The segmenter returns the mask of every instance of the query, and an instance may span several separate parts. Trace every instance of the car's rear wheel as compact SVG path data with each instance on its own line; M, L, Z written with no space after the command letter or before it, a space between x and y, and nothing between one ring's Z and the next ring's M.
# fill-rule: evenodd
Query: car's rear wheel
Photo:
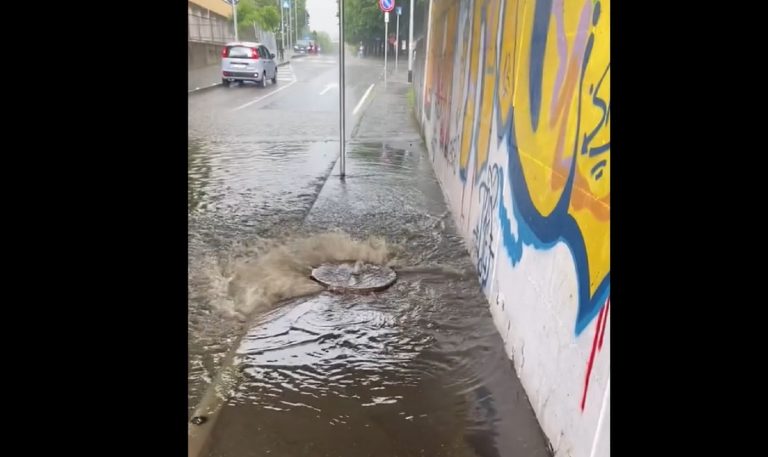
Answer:
M230 81L226 79L222 79L222 85L225 87L229 87L230 85Z
M277 84L277 69L275 69L274 77L271 80L273 84Z
M262 88L266 87L266 72L264 71L262 75L261 81L257 84Z

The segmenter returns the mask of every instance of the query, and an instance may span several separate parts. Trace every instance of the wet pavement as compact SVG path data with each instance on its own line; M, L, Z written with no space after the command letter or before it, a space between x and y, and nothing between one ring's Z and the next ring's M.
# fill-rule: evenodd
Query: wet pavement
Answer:
M291 64L297 81L289 88L237 111L232 109L279 88L221 88L190 97L189 266L190 416L204 416L202 425L190 425L190 455L225 456L546 456L551 454L498 335L463 242L453 224L406 101L407 84L382 85L380 64L348 61L348 115L347 177L340 180L337 159L338 92L329 87L338 75L328 64L308 60ZM396 283L384 291L364 295L331 293L310 278L312 268L324 263L358 260L392 267L399 274ZM375 84L366 102L355 108L370 85Z

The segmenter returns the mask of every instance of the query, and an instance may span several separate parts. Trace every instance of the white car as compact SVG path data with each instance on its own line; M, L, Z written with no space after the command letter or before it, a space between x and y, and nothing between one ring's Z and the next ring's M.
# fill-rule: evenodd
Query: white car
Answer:
M270 52L263 44L251 42L231 42L222 51L222 83L225 87L236 81L255 81L259 86L264 87L268 78L273 84L277 84L277 65L275 61L275 54Z

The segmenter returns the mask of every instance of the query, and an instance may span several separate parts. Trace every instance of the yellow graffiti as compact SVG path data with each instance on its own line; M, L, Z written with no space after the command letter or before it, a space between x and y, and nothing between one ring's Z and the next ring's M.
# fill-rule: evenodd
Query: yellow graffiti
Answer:
M583 153L586 138L593 134L587 147L596 148L610 144L610 118L609 113L600 101L607 103L610 99L610 1L601 1L601 9L597 25L592 27L594 43L584 74L581 95L581 110L576 162L577 172L569 209L569 213L575 218L584 238L589 265L590 293L593 293L600 281L610 270L610 148L600 154L591 156L589 152ZM603 160L605 165L599 169L600 174L594 171Z
M439 5L432 14L433 24L430 31L430 55L428 73L432 76L426 90L427 103L435 105L436 122L438 126L438 135L440 147L443 148L447 142L447 137L451 112L451 93L453 81L453 67L456 43L455 34L457 26L457 17L458 13L455 8L447 8L443 5Z
M500 137L511 127L526 186L536 213L543 218L550 216L563 197L571 178L572 184L566 211L574 218L584 242L591 297L610 270L610 0L532 0L477 0L473 2L456 2L452 0L433 0L430 36L430 65L425 83L430 96L448 94L449 112L443 99L438 111L442 121L449 117L459 136L458 167L464 178L478 173L486 165L490 152L507 146L491 137L493 121ZM469 36L457 36L459 15Z
M572 157L573 148L565 148L565 138L575 138L577 121L577 105L571 102L576 98L573 69L577 69L581 57L570 50L571 65L568 65L569 74L559 88L555 89L555 81L558 70L562 71L561 65L567 65L569 62L560 62L557 47L557 22L550 19L544 54L543 75L541 83L541 93L539 122L534 126L532 116L535 108L532 104L530 86L532 52L523 52L520 57L519 90L515 92L514 104L515 110L515 131L518 149L532 200L539 213L545 216L550 214L559 200L564 189ZM519 38L522 49L530 49L532 45L535 7L533 6L524 11L523 25ZM578 15L565 15L565 36L575 37L578 24ZM560 102L554 110L551 102L554 96Z
M478 88L479 67L479 63L482 50L480 46L481 42L482 12L485 5L485 1L479 0L474 3L474 9L471 14L471 40L469 61L468 80L466 87L467 94L466 101L466 105L463 115L463 126L461 136L461 143L459 164L461 170L467 170L469 162L475 124L476 92ZM483 152L487 155L487 150Z
M473 142L475 146L474 173L475 177L487 162L492 126L492 118L496 93L496 82L499 71L497 52L499 33L501 0L480 0L474 3L474 8L471 13L471 45L468 75L467 79L460 76L460 80L468 79L464 85L467 89L465 110L463 114L459 165L463 171L468 169ZM476 113L476 97L478 89L481 93L479 109ZM482 61L484 68L479 68Z
M451 103L455 108L451 115L451 131L453 135L457 135L462 131L463 121L461 115L464 98L466 94L467 80L467 68L466 63L468 60L471 31L471 13L467 7L460 15L459 19L461 26L461 36L458 37L458 44L457 63L453 76L456 86ZM462 145L456 145L455 148L460 148Z
M436 2L432 8L430 15L430 40L428 52L429 56L427 63L425 83L425 95L427 98L427 103L431 103L436 90L445 79L441 71L441 67L446 59L444 43L448 40L453 41L453 36L455 29L455 23L447 24L447 15L451 12L450 3Z
M477 154L475 177L487 161L492 125L497 72L497 48L500 7L500 0L489 0L485 6L484 36L485 40L485 61L483 86L479 117L476 148Z
M504 13L502 25L502 34L500 50L500 60L497 96L499 107L499 127L504 129L507 125L512 111L512 104L520 68L519 57L522 53L517 35L519 24L519 11L524 7L523 2L511 1L504 4Z
M513 96L515 118L514 127L521 164L531 199L539 214L545 217L551 213L561 198L571 169L572 161L576 160L576 172L568 210L577 222L585 243L589 268L590 296L595 291L609 270L610 209L609 120L607 109L610 93L609 1L554 1L546 33L546 45L544 49L539 100L532 100L531 81L532 52L518 52L520 71L516 74L517 86ZM522 21L517 37L522 51L533 47L535 3L524 9ZM594 148L609 145L594 157L586 150L590 145ZM538 120L534 116L534 103L538 103Z

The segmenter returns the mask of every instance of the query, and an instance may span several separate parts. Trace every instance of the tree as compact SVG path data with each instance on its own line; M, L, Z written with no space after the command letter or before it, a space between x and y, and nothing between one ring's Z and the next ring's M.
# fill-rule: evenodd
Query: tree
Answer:
M313 39L317 45L318 45L326 52L330 52L332 48L332 44L331 39L329 34L323 31L313 31L312 33Z
M242 29L243 28L250 27L255 21L256 12L257 8L255 0L241 0L237 6L237 12L238 28Z
M280 27L280 13L275 5L271 5L266 7L261 8L256 11L255 22L264 30L270 32L276 32Z
M384 16L375 0L344 0L344 17L345 21L344 28L346 41L351 44L356 44L361 41L369 41L384 38ZM401 35L408 36L410 0L395 0L397 6L401 6L403 10L400 26ZM424 20L418 21L419 17L423 16L422 11L426 11L426 0L415 0L414 8L416 13L414 17L417 24ZM396 17L394 10L390 15L390 32L394 33L394 24Z
M355 44L361 41L366 41L384 36L384 29L383 14L375 1L365 0L344 0L344 22L345 42Z
M241 0L238 4L237 8L238 20L238 26L242 29L247 29L253 26L254 23L267 32L277 32L280 28L280 12L275 0ZM302 11L300 8L299 12L301 15ZM301 8L301 3L297 5Z

